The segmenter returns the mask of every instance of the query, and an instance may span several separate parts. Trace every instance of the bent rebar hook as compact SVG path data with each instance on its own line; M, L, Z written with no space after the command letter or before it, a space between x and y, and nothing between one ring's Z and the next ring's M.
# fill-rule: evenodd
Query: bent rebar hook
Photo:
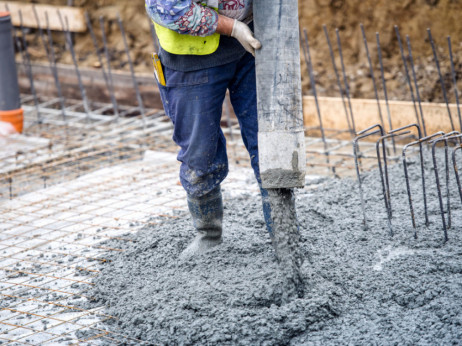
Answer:
M404 131L406 132L388 134L379 138L376 142L376 149L380 175L382 186L382 191L384 199L385 206L387 213L387 222L390 234L392 237L394 234L392 226L392 212L391 201L390 186L388 176L387 159L385 153L385 139L392 138L405 135L411 133L411 131ZM382 166L380 151L380 145L381 141L384 154L383 160L384 162L384 170ZM385 172L385 177L383 176Z
M419 150L420 154L421 174L423 193L423 197L424 205L426 220L426 225L428 225L427 208L426 191L424 169L424 165L422 145L422 133L420 125L415 123L413 124L407 125L389 132L390 134L399 132L400 131L414 127L417 129L418 137ZM409 146L409 144L404 147L402 153L402 158L405 177L408 196L411 212L412 222L414 229L416 229L415 220L412 203L411 193L408 174L406 156L406 150ZM417 237L416 230L414 233L415 238Z
M441 138L439 138L431 142L432 144L432 155L435 175L437 187L438 196L443 227L444 235L444 241L447 242L448 240L448 236L447 229L451 227L451 216L450 203L449 180L449 171L448 144L448 140L459 138L459 141L462 135L458 134L459 135L451 136L451 135L458 132L454 131ZM444 210L443 199L439 177L437 160L436 159L436 146L440 141L444 141L445 147L445 167L446 183L447 203L447 207L448 221L446 224L445 212Z
M361 131L357 133L357 137L353 140L353 148L355 164L356 171L358 182L359 193L360 193L361 206L363 217L363 229L368 230L366 215L365 209L364 196L362 186L362 182L360 172L360 155L358 155L359 147L358 143L361 139L378 134L382 136L384 135L384 131L382 126L379 124L371 126L366 129ZM379 129L375 131L371 131L375 128Z
M459 196L460 194L461 204L462 202L462 189L461 182L460 180L458 167L456 161L456 154L457 150L461 150L462 152L462 144L461 144L453 150L452 154L452 158L453 164L456 180L458 186Z
M407 166L408 166L406 152L409 147L419 144L420 157L421 167L422 183L423 199L424 203L425 225L429 226L428 209L426 194L425 176L424 169L424 163L422 149L422 144L433 139L438 136L443 136L446 134L441 131L434 134L425 137L413 142L409 143L403 147L403 151L402 155L403 165L405 175L406 185L411 216L412 223L414 230L414 237L417 238L417 232L415 218L414 210L412 201L412 197L410 188L408 171Z

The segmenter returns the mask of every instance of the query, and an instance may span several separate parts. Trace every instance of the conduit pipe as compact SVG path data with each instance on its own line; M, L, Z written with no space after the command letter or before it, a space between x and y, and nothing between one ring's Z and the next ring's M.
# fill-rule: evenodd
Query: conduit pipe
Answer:
M17 132L22 132L23 126L23 110L21 109L17 73L15 61L14 49L12 35L12 26L11 17L9 12L0 12L0 121L9 122L14 126Z

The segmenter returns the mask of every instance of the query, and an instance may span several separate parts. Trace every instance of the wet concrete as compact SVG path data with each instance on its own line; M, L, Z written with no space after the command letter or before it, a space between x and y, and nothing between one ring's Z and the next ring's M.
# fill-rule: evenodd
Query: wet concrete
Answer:
M298 222L296 213L295 198L293 189L268 189L269 199L272 212L272 219L273 245L279 264L280 270L284 278L282 289L283 294L282 299L282 303L287 303L291 300L297 297L302 298L304 295L304 283L301 268L304 258L300 250L300 235Z
M225 200L224 243L204 255L184 261L178 260L178 256L194 236L189 217L185 215L175 218L152 220L158 224L146 226L132 237L133 242L106 241L112 247L123 247L124 252L108 254L109 262L103 264L90 295L95 298L87 307L106 306L105 312L116 319L106 321L107 328L118 333L157 344L292 344L459 344L462 338L462 209L455 188L451 184L453 228L449 230L449 241L444 243L433 173L427 161L427 175L430 224L428 228L423 225L423 207L419 184L418 164L411 164L409 168L418 225L418 238L414 240L402 170L399 164L390 168L392 194L394 238L389 237L378 174L367 174L364 183L369 230L362 230L360 202L356 182L352 180L327 180L321 188L312 191L302 190L297 192L296 206L301 227L300 254L304 259L300 272L305 285L303 298L296 297L284 304L284 274L280 271L265 227L258 197L251 194Z

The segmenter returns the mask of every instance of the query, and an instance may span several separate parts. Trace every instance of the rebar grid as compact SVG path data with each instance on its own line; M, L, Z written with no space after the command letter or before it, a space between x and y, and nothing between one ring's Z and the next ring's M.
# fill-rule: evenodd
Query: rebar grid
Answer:
M98 328L97 323L112 318L99 311L87 311L71 303L76 299L91 299L87 293L91 286L91 278L98 274L96 263L107 260L100 256L104 253L123 250L100 245L101 240L116 239L130 241L125 235L138 230L137 225L147 225L150 217L175 217L176 213L184 211L186 207L183 188L178 184L176 156L171 154L167 160L154 162L136 162L101 170L72 181L18 197L2 203L0 211L1 226L0 233L0 270L4 276L0 281L0 294L8 306L3 305L0 316L0 329L4 334L0 337L5 341L32 344L43 342L62 341L66 335L70 342L81 343L90 340L74 337L77 330L92 330L94 335L89 338L101 340L105 338L113 343L121 343L111 337L112 333ZM225 185L234 191L249 189L240 176L231 174ZM92 317L88 324L79 323L83 319ZM72 314L72 318L60 318L59 316ZM134 339L125 339L129 342L142 342ZM46 312L50 305L52 312Z
M39 108L43 116L42 123L34 122L34 109L26 103L23 107L26 111L26 134L39 137L33 139L21 137L11 139L8 144L0 154L2 158L0 165L0 198L10 198L62 181L108 166L127 161L138 160L142 157L143 152L150 147L155 147L165 151L170 147L170 152L175 149L165 136L169 135L172 126L162 111L154 110L148 110L149 120L142 122L139 117L118 119L113 116L105 116L94 113L88 118L82 113L70 110L79 107L79 103L75 102L66 108L68 115L64 122L60 117L59 111L49 107L54 105L56 99L51 102L43 102ZM104 110L107 106L102 105L100 109Z
M57 100L42 101L39 107L42 118L41 124L35 121L35 107L28 105L32 97L24 96L23 100L26 113L26 135L35 137L12 137L0 152L1 159L0 168L0 199L8 199L86 174L98 169L120 163L140 160L147 149L174 153L177 149L171 138L173 131L171 123L162 111L151 109L146 110L149 116L143 120L140 116L122 118L93 113L88 117L77 109L82 105L77 101L68 101L66 109L67 118L63 121L59 109L55 109ZM352 155L346 149L350 142L342 139L347 131L325 129L326 135L321 148L321 138L307 138L308 167L316 167L315 174L326 174L325 169L340 169L339 175L349 175L353 166ZM225 129L231 158L237 164L249 162L241 141L239 125L235 119L228 121L229 128ZM334 161L325 164L323 160L326 145ZM306 128L306 133L315 135L319 131L318 127ZM109 109L112 105L98 104L99 110ZM137 108L127 108L126 113Z
M89 311L79 306L74 301L90 299L91 280L98 274L97 264L107 260L101 255L123 250L102 245L101 241L113 239L131 241L126 235L144 225L156 224L148 219L154 217L174 217L186 209L184 192L178 181L178 164L170 151L176 151L171 140L171 125L159 116L146 119L147 129L142 128L140 118L85 124L77 112L74 121L67 120L65 125L60 122L59 114L47 113L47 108L41 107L43 121L40 125L29 120L33 111L26 106L26 134L47 135L49 141L3 157L1 192L8 189L4 182L9 180L17 192L0 201L0 270L2 274L0 281L0 292L3 301L0 319L1 341L29 344L66 341L73 343L82 343L97 339L116 344L120 342L120 337L98 327L100 322L114 318L104 314L101 309ZM230 140L231 165L242 171L244 165L251 166L241 142ZM241 172L233 175L233 168L223 187L233 193L241 193L250 189ZM146 149L159 149L154 155L155 161L140 161ZM229 128L228 136L238 136L238 128ZM100 156L107 151L112 153L109 159ZM140 343L140 340L125 338L127 342ZM26 186L22 191L14 184ZM83 164L91 167L82 170ZM60 181L66 181L59 185L53 185ZM256 192L258 188L256 184L252 189ZM77 170L76 161L81 163Z
M125 338L100 328L101 322L115 318L104 314L102 309L87 311L83 302L91 298L92 278L99 276L98 264L107 261L104 254L124 250L104 245L103 241L114 239L130 242L129 234L146 225L155 224L156 217L173 218L186 210L185 195L177 177L179 165L175 158L176 148L171 140L172 127L161 111L150 110L145 122L139 117L117 119L94 114L88 119L84 113L78 111L79 102L67 106L68 117L64 123L59 111L49 107L57 100L43 101L40 107L42 123L35 122L34 108L28 105L25 96L26 124L26 135L34 135L48 140L31 142L22 150L17 148L4 155L0 167L0 273L0 293L3 302L0 314L0 340L17 343L32 344L47 342L61 342L80 343L100 341L117 344L122 340L139 344L140 340ZM349 151L350 140L342 140L343 131L326 130L326 139L332 160L329 167L324 162L324 142L318 138L307 137L307 154L310 173L328 174L334 164L338 174L350 174L354 156ZM231 167L230 174L223 185L225 196L249 191L248 178L252 176L248 155L240 138L240 130L237 121L232 121L226 130ZM14 140L19 147L24 137L19 137ZM307 133L316 132L320 128L307 128ZM255 184L249 188L256 193L259 187Z

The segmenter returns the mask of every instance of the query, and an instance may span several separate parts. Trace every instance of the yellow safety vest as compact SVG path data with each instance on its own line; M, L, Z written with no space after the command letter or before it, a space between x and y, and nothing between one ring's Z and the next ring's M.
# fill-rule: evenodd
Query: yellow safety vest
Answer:
M181 34L162 26L154 22L156 33L162 48L169 53L179 55L208 55L213 53L218 49L220 38L220 34L216 33L205 37L197 36L193 36L185 34ZM205 5L215 10L218 11L218 1L209 0L202 3Z

